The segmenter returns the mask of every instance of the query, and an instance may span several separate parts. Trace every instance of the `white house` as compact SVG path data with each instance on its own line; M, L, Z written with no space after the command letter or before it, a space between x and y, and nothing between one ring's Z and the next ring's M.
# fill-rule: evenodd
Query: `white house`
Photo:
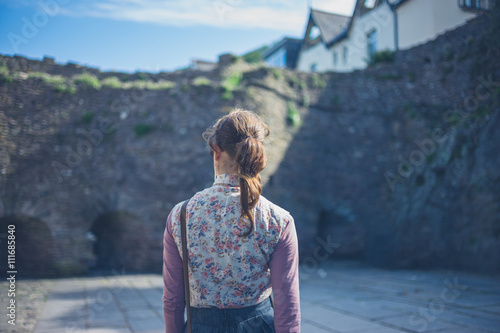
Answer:
M331 52L328 48L328 45L345 32L350 21L350 17L325 12L317 10L311 9L307 26L301 49L299 53L299 58L297 64L297 69L301 71L327 71L332 69Z
M353 15L347 19L347 23L341 23L338 15L320 12L324 20L329 20L328 24L318 22L316 10L312 9L310 15L298 61L297 69L304 71L329 71L346 72L366 68L372 56L378 51L407 49L435 38L446 31L451 30L465 23L489 7L489 0L357 0ZM332 36L332 26L338 27L336 36ZM315 25L319 27L319 37L313 31ZM329 27L330 29L321 29L321 25Z
M449 30L455 29L489 8L489 0L410 0L400 1L393 6L398 19L398 43L399 49L407 49L419 44L426 42Z

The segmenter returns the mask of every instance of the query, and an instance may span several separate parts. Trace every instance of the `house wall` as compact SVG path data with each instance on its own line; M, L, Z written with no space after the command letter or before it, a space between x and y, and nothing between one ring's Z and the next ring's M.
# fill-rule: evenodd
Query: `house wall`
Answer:
M335 71L346 72L358 69L363 69L367 67L368 55L368 40L367 35L375 29L377 32L377 50L383 50L387 49L394 50L395 46L394 39L394 17L388 4L384 3L375 9L355 19L348 38L330 48L332 54L331 58L333 59L333 52L338 52L339 56L339 60L338 64L333 70ZM344 46L348 48L348 62L344 63L342 55Z
M361 16L355 18L348 37L327 49L323 43L318 44L311 48L301 52L297 68L301 71L311 71L311 65L316 63L318 72L332 71L339 72L349 72L354 70L366 68L368 59L368 35L372 30L377 30L377 51L388 50L395 50L395 36L394 23L395 17L388 4L384 2L380 6ZM407 49L426 42L435 38L446 31L454 29L476 16L475 12L465 11L458 6L457 0L413 0L405 3L397 9L398 31L398 43L399 49ZM344 61L343 53L345 46L348 50L348 60ZM334 52L338 53L338 62L334 63Z
M397 10L399 30L399 45L400 49L407 49L433 39L444 32L455 28L463 24L467 21L475 17L477 13L465 11L458 6L457 0L413 0L405 3Z
M301 50L299 56L297 68L299 71L310 72L313 64L316 64L316 71L321 72L329 71L333 70L333 58L332 54L326 47L324 43L319 43L305 50Z
M349 42L347 41L342 41L337 43L329 49L333 64L334 54L335 53L337 53L338 60L336 64L335 63L332 69L332 70L338 72L348 72L352 70L350 66L350 57L348 57L347 62L344 60L343 53L344 47L347 46L348 48L348 53L349 51Z
M267 58L266 61L267 64L274 67L285 68L287 64L287 57L286 50L285 48L281 48L272 55Z

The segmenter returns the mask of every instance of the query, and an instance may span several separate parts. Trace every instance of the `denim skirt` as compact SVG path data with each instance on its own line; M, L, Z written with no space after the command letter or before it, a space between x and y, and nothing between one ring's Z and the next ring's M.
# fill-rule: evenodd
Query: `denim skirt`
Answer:
M234 309L220 309L215 307L205 308L199 308L191 307L191 321L192 333L274 333L274 312L269 297L266 300L256 305L252 306ZM187 332L187 323L184 327L183 332Z

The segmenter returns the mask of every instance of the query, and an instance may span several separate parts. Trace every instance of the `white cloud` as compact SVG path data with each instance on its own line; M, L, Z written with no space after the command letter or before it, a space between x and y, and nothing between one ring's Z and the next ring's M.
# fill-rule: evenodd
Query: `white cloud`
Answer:
M306 0L275 0L271 1L261 0L187 0L102 0L100 1L81 1L67 8L64 13L68 15L97 17L129 21L154 23L173 26L210 26L228 28L263 28L292 33L301 34L306 23L308 12ZM311 3L314 8L345 14L351 14L353 0L316 0Z

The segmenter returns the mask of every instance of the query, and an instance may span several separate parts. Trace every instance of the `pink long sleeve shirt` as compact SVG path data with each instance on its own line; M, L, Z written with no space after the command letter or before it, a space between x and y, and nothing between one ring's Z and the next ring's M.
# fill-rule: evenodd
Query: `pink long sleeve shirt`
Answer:
M249 229L249 221L241 221L240 192L237 175L217 175L212 187L197 193L188 203L187 212L189 271L191 306L198 307L238 308L258 304L273 294L276 332L300 332L300 315L297 236L293 219L290 214L261 196L253 212L256 227L249 237L239 237ZM180 229L180 210L182 203L178 203L170 213L167 220L164 236L163 267L164 290L163 295L163 304L166 333L180 333L184 323L184 310L185 306Z

